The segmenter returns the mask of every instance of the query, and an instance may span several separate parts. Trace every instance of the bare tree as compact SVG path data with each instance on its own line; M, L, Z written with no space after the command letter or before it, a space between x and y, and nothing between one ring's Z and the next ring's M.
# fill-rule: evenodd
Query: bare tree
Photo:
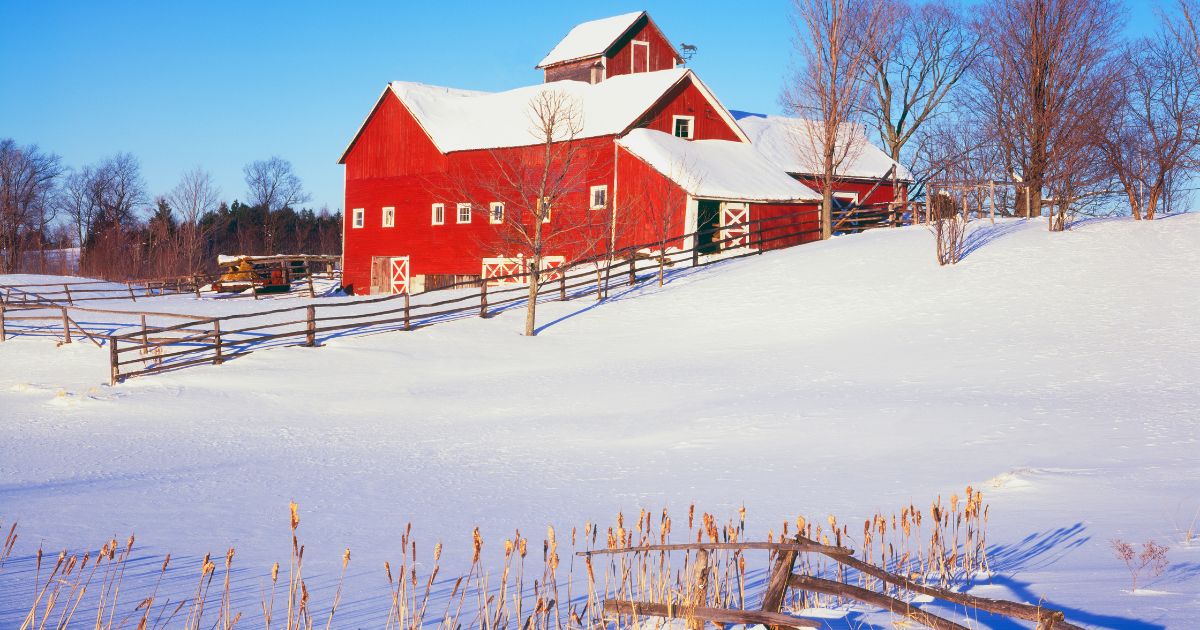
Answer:
M860 137L850 126L858 123L871 87L863 79L874 56L882 55L880 48L885 45L883 24L887 13L887 5L881 0L794 0L794 43L802 63L783 93L784 106L802 120L801 125L807 128L800 134L800 141L809 145L798 148L803 160L811 162L810 170L818 175L822 198L821 225L823 239L832 235L833 193L841 165L861 150Z
M1095 131L1106 119L1111 87L1119 69L1113 62L1113 50L1118 38L1120 8L1116 0L991 0L978 9L977 32L990 46L971 70L977 87L971 105L988 116L986 133L1003 151L1006 170L1022 180L1017 212L1030 216L1041 214L1044 190L1049 192L1056 206L1049 224L1051 230L1065 229L1072 204L1104 186L1103 177L1094 177Z
M302 182L294 172L290 161L274 156L268 159L256 161L246 165L243 170L248 192L248 200L254 205L261 207L265 214L263 229L263 240L268 253L276 253L277 227L272 222L272 213L307 202L312 198L303 188Z
M898 163L911 160L902 160L905 146L921 131L923 125L932 120L942 111L948 96L978 57L982 48L980 35L969 28L958 7L941 0L935 0L914 6L903 0L889 0L883 25L885 44L867 48L870 61L867 70L873 89L873 96L865 112L876 129L891 158Z
M1166 22L1162 31L1152 38L1146 38L1128 45L1122 56L1124 72L1115 92L1116 105L1099 141L1106 164L1124 191L1134 219L1154 219L1160 204L1170 195L1172 186L1197 171L1200 148L1200 81L1195 68L1195 49L1176 36L1186 32L1187 24L1176 25Z
M584 127L582 108L575 98L563 91L546 89L531 98L528 108L531 135L536 145L491 150L489 167L476 172L451 173L451 186L456 187L461 198L473 199L470 210L495 224L497 237L508 254L517 253L528 264L528 292L524 335L536 335L536 304L538 292L547 273L546 256L560 254L576 258L601 252L608 237L604 229L608 212L591 211L585 189L585 179L596 157L577 139ZM492 203L502 204L502 211L492 215ZM568 266L576 260L566 258L561 265Z
M202 258L204 250L204 244L208 230L201 223L201 218L210 213L215 211L219 203L219 192L208 172L198 166L183 174L179 182L167 196L171 209L178 214L178 230L179 248L183 270L187 273L196 273L204 266Z
M20 148L13 139L0 139L0 273L10 273L16 271L31 240L36 240L41 245L47 225L54 212L50 199L50 193L55 187L62 168L58 156L41 152L35 144Z

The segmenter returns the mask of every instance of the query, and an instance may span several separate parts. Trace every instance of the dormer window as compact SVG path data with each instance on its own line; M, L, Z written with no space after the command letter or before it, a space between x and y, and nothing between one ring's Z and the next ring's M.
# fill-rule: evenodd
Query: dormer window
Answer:
M673 134L677 137L687 139L694 139L694 116L673 116Z

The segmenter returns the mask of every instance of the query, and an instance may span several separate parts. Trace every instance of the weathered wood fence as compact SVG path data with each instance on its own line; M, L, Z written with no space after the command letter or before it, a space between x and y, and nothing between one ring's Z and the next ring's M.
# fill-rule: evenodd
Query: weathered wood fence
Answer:
M477 281L454 283L418 295L426 298L447 291L447 298L416 303L408 293L345 302L317 303L214 317L149 311L117 311L62 305L47 297L28 295L29 303L8 303L9 313L0 312L0 322L50 322L53 316L62 319L58 326L37 328L43 334L61 334L64 342L69 344L72 330L84 331L68 316L70 312L116 314L139 318L139 323L120 326L128 332L90 335L94 341L108 345L111 382L204 364L216 365L259 349L283 345L318 346L320 337L354 330L359 333L410 330L464 317L485 317L527 301L529 276L534 275L539 301L565 301L591 295L602 300L613 287L654 281L675 265L689 263L693 267L748 256L805 242L819 233L808 214L755 219L713 230L692 232L624 248L619 251L574 261L568 266L490 278L481 283ZM458 295L449 292L466 287L475 290ZM667 249L669 244L687 244L691 246ZM20 310L28 314L12 316Z
M686 619L691 630L700 630L706 621L720 626L736 624L763 624L774 629L781 628L824 627L822 622L784 613L782 608L787 588L857 601L905 617L911 621L936 630L969 630L965 626L920 608L902 597L904 593L929 597L967 608L1035 623L1037 630L1084 630L1079 626L1067 622L1062 611L1046 607L1006 600L979 597L925 584L891 572L855 557L853 550L844 547L825 545L797 535L791 542L740 542L649 545L579 552L579 556L683 551L696 553L690 585L685 601L679 604L612 599L603 600L605 614L651 617ZM707 606L709 552L718 549L742 551L764 549L771 553L772 565L759 610L750 610ZM829 579L795 572L797 556L802 553L823 555L842 567L868 576L883 587L881 591L849 583L844 580L852 574L840 571L841 579Z

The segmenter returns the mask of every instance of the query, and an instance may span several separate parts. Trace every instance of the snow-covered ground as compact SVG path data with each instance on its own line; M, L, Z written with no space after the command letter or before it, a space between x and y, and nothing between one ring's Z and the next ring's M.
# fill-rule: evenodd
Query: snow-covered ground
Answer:
M196 556L238 546L238 565L258 576L287 555L287 502L300 502L311 570L333 572L348 545L355 553L347 598L383 587L382 560L398 556L399 536L410 520L419 540L445 540L447 554L468 553L472 526L497 539L513 531L577 525L647 508L699 506L730 516L744 503L757 538L785 518L834 514L848 522L975 486L990 504L995 577L972 592L1048 602L1077 623L1100 628L1193 628L1200 624L1200 543L1184 544L1183 533L1200 505L1200 214L1148 222L1095 219L1064 234L1048 234L1043 223L1008 221L975 233L970 254L957 267L937 268L930 234L921 228L878 231L679 273L666 288L642 287L600 303L584 300L540 305L541 334L520 337L523 310L417 330L333 339L320 348L272 348L217 366L203 366L108 387L107 351L82 342L60 347L47 339L14 338L0 347L0 519L20 521L19 555L41 540L50 548L86 546L135 531L143 556ZM1112 538L1169 544L1170 568L1130 594L1128 574L1108 548ZM0 626L11 626L29 604L10 590L0 598Z

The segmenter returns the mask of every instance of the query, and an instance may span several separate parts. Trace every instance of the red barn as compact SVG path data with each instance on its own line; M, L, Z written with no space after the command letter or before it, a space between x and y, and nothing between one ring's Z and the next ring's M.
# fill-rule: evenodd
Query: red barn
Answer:
M751 144L751 137L693 71L678 66L680 57L648 15L642 12L577 25L541 63L546 83L493 94L404 82L389 83L338 162L346 167L343 283L357 294L415 292L455 283L523 271L525 253L506 237L519 204L502 190L512 173L508 166L536 157L543 148L530 128L530 103L549 91L570 100L580 113L580 126L569 141L582 166L569 191L554 201L545 229L576 236L572 240L548 241L542 253L551 266L625 247L698 231L699 246L712 253L761 246L740 222L757 219L795 222L798 217L814 217L820 196ZM690 239L666 242L665 247L689 248ZM710 245L718 236L731 242Z

